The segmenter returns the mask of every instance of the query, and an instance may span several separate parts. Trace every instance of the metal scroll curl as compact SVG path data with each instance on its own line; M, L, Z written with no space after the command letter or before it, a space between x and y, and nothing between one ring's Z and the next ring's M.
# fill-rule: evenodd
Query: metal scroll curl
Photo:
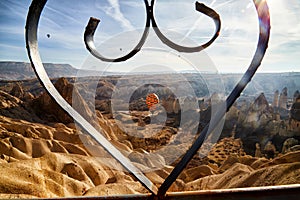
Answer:
M37 37L38 25L41 14L47 0L33 0L29 9L26 24L26 46L29 58L33 68L42 85L53 99L88 133L131 173L155 196L163 197L171 185L176 179L199 149L203 143L206 137L213 129L209 130L208 126L216 127L225 114L225 112L219 112L211 118L210 124L205 127L191 147L178 163L170 174L165 180L159 189L138 169L117 149L74 109L67 103L55 88L48 76L43 65L39 54ZM148 1L144 0L147 9L147 19L144 32L140 41L134 49L126 56L114 59L106 58L96 51L93 38L99 20L92 18L86 29L85 36L86 47L92 54L101 60L109 62L119 62L127 60L140 51L148 35L151 21L155 32L162 42L171 48L180 52L198 52L212 44L219 34L221 22L219 16L216 12L202 4L196 2L196 10L210 17L215 21L216 27L215 35L207 43L197 47L184 47L176 44L171 41L162 34L156 24L153 11L155 0L151 0L151 5L148 5ZM270 20L269 9L266 0L253 0L258 15L259 23L259 38L256 51L250 65L247 70L226 100L226 110L228 111L250 81L260 66L267 49L270 35Z
M212 18L214 22L216 27L215 32L213 36L209 41L202 45L194 47L188 47L177 44L168 39L160 30L156 22L154 15L154 10L155 0L151 0L151 5L149 5L148 0L144 0L145 3L147 16L145 28L142 36L140 40L134 49L126 55L118 58L109 58L105 57L99 53L96 49L94 42L94 35L100 20L96 18L91 17L86 28L84 35L84 40L87 50L95 57L103 61L108 62L120 62L125 61L133 56L140 51L146 40L149 33L150 25L152 21L152 26L156 34L161 41L168 46L176 51L188 53L199 52L203 50L212 44L219 35L221 27L221 23L220 16L212 9L201 3L197 2L195 4L195 9L199 12L208 16L208 17Z

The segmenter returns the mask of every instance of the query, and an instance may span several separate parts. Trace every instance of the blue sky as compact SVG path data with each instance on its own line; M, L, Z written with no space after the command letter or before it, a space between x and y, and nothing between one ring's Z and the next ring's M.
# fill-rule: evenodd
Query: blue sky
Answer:
M124 53L128 43L128 49L137 41L145 22L145 11L143 0L48 0L40 22L39 33L39 44L41 56L44 62L63 63L68 63L79 69L89 55L83 42L84 29L91 15L101 19L94 41L99 45L104 41L110 40L116 42L106 43L106 47L102 51L112 48L122 49ZM202 2L214 9L220 14L222 22L222 28L220 36L213 45L204 52L211 58L219 72L244 72L248 66L254 53L257 41L258 31L258 23L253 2L249 0L203 0ZM265 72L300 71L300 0L269 0L272 30L268 52L259 71ZM175 37L169 36L184 45L184 39L195 41L202 43L212 36L214 25L210 20L194 10L194 0L157 0L155 11L157 23L164 32L178 33ZM0 0L0 61L23 61L28 62L25 46L24 32L25 22L31 0ZM112 39L121 34L126 38L126 42ZM50 33L50 39L46 35Z

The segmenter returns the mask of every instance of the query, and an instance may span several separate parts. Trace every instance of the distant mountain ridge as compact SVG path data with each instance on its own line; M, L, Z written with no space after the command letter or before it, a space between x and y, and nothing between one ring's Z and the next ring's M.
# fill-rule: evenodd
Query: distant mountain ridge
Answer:
M72 65L68 64L46 63L43 63L44 66L49 78L71 77L75 77L80 76L78 77L95 76L101 76L118 75L121 73L117 72L106 72L94 70L78 69L74 68ZM37 78L32 67L30 63L25 62L5 61L0 61L0 81L14 81L27 80Z
M36 78L36 76L32 67L30 63L22 62L2 62L4 61L0 62L0 80L23 80ZM70 65L68 64L62 64L44 63L44 66L50 78L65 77L69 77L76 76L78 69L76 69Z

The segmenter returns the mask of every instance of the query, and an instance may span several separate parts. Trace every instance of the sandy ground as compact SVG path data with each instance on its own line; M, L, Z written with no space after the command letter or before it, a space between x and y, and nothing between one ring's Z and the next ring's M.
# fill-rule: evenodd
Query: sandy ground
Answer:
M99 156L92 156L80 140L80 136L75 130L63 124L46 125L0 116L0 123L1 132L0 149L1 156L0 163L0 198L62 197L128 194L147 193L147 190L128 173L100 147L90 142L90 147L94 147ZM233 146L232 151L220 157L216 156L216 153L210 153L208 158L216 163L199 161L200 165L191 166L186 169L169 191L188 191L208 189L217 189L290 184L300 183L300 151L290 152L274 159L258 158L243 154L234 153L234 147L240 145L238 140L226 137L215 146L212 152L224 152L226 146ZM162 169L146 172L147 175L158 187L174 167L166 165ZM122 152L130 156L139 155L137 150L133 150L129 142L115 142ZM141 168L150 168L147 165L137 161L137 165ZM154 157L151 162L165 162Z

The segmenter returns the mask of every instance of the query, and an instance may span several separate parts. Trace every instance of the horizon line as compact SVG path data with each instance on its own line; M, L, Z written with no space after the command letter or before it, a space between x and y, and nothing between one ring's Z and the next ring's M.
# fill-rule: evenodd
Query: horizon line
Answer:
M43 62L43 64L47 64L64 65L69 65L73 68L77 70L95 71L100 73L101 71L90 69L82 69L78 68L73 65L69 63L57 62ZM271 74L289 73L300 73L300 69L299 71L261 71L257 71L256 74L268 74L273 73ZM212 72L210 71L200 71L201 73L212 74L243 74L246 72L241 72L223 71ZM17 63L32 64L28 61L25 61L9 60L0 60L0 63L7 63L12 62ZM103 73L116 73L120 74L124 73L128 73L128 71L107 71ZM178 71L181 73L191 73L198 72L195 70L183 70L185 69ZM160 73L158 72L146 72L149 73ZM162 73L167 73L165 72L159 72ZM131 73L134 74L136 73ZM141 73L143 73L142 71ZM139 72L138 74L140 74Z

